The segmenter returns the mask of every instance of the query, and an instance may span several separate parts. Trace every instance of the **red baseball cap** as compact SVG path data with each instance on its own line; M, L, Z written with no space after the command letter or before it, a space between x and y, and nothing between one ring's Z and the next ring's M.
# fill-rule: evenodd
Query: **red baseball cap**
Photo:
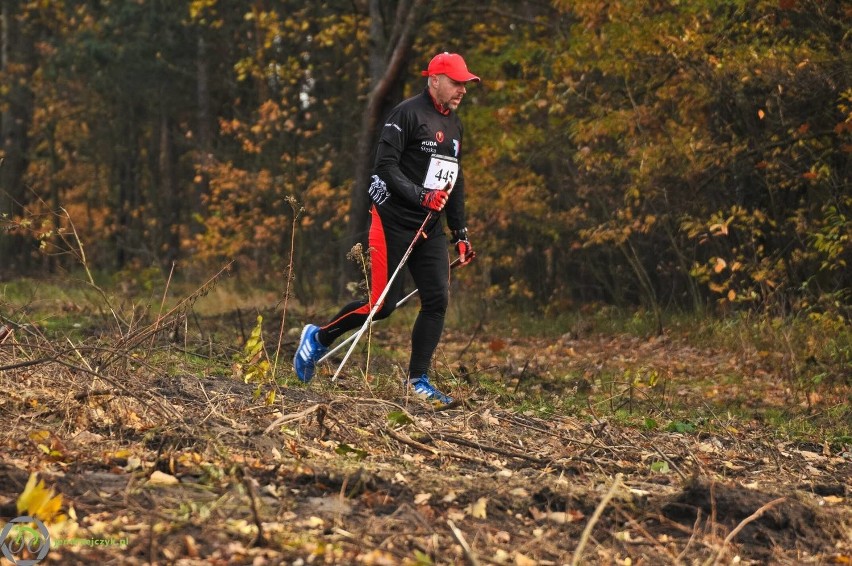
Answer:
M433 57L428 65L428 69L421 72L421 76L428 76L440 74L444 74L457 82L480 81L479 77L469 72L466 63L460 54L444 52Z

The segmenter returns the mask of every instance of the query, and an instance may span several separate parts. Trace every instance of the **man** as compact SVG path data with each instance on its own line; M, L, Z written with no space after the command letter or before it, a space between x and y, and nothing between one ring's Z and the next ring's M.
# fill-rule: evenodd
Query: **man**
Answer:
M481 79L468 71L465 61L459 54L445 52L434 56L422 75L427 77L427 85L423 92L402 102L392 110L381 132L369 193L372 201L369 240L371 263L370 301L356 301L349 304L323 326L309 324L304 327L294 361L294 368L299 379L305 383L313 377L316 362L342 334L362 327L409 247L414 243L406 265L418 289L421 307L412 331L408 384L416 395L438 405L448 405L454 400L431 384L427 373L442 333L449 295L449 262L447 244L441 220L441 212L446 211L447 224L462 264L469 262L474 255L466 230L464 182L461 166L463 128L456 111L466 92L467 83ZM403 292L403 280L396 277L373 319L379 320L390 315Z

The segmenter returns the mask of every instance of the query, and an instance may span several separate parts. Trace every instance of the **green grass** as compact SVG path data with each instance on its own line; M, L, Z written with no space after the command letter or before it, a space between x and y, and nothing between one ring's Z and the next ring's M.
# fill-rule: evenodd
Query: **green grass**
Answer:
M487 371L460 385L474 388L477 397L493 399L506 408L543 415L563 413L588 418L608 417L634 427L663 429L687 423L702 431L723 431L730 426L745 431L753 421L771 427L780 438L805 439L817 442L842 443L852 442L850 397L852 358L852 325L836 315L806 312L785 318L738 313L722 317L666 312L662 326L669 337L699 349L725 352L732 359L759 360L776 389L787 389L796 401L783 409L761 405L736 371L723 368L716 374L689 375L689 385L699 392L717 387L729 394L724 401L675 395L665 369L639 365L597 374L591 390L584 386L585 375L577 369L526 377L517 385ZM55 344L71 342L76 344L96 336L108 339L144 325L197 290L193 284L174 280L164 294L166 281L160 272L147 270L134 277L95 276L104 290L95 289L80 277L19 280L0 283L0 314L11 323L34 326ZM208 346L176 343L173 348L145 353L149 363L202 377L213 372L228 373L235 354L242 348L235 312L240 312L245 334L251 330L257 313L264 312L266 351L274 355L283 299L281 290L251 286L236 277L225 277L193 304L188 321L190 335L197 330L192 324L201 318ZM640 309L632 311L594 304L549 316L500 308L491 309L455 293L447 318L447 330L471 334L481 326L489 335L555 340L567 335L578 340L597 335L654 338L658 324L653 313ZM383 397L399 394L399 376L409 357L407 338L419 310L416 297L387 320L375 322L370 358L370 390ZM322 313L334 313L338 305L303 305L289 299L285 332L298 330L304 318L322 318ZM288 355L283 356L268 385L297 385ZM451 370L438 364L443 385L457 386ZM404 347L392 348L382 336L405 337Z

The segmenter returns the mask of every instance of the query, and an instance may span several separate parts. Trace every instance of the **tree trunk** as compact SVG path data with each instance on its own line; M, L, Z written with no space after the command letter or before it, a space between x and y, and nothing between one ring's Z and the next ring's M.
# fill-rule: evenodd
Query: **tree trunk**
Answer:
M211 125L214 121L211 117L210 100L209 65L207 44L203 34L203 29L198 29L199 34L197 44L197 92L198 122L197 127L198 133L196 150L197 154L196 163L197 180L192 183L192 189L189 195L189 209L192 213L188 222L191 235L198 234L203 226L196 219L203 217L202 196L208 192L210 177L209 169L211 165Z
M29 86L35 55L33 37L19 26L16 16L18 2L5 0L0 11L0 66L8 92L2 100L4 109L0 118L0 192L0 219L11 219L22 213L26 197L23 178L28 166L29 137L28 133L32 120L33 96ZM8 236L0 228L0 255L3 259L3 272L11 273L25 260L28 248L19 238Z
M141 167L138 156L141 152L137 148L139 135L135 120L139 110L129 102L126 106L128 110L117 130L121 133L121 139L125 142L118 146L115 156L117 194L115 232L114 238L116 247L116 269L123 269L141 257L144 246L144 224L147 213L144 209L145 204L139 183L139 171Z
M344 242L343 257L355 242L366 244L369 206L368 187L375 154L375 145L380 125L387 114L401 99L401 89L394 93L394 88L400 85L400 79L411 53L414 37L414 31L424 0L401 0L397 3L395 18L389 29L385 24L381 8L384 3L379 0L371 0L369 5L371 24L370 32L372 47L370 67L372 89L369 94L356 147L355 172L350 194L350 208L347 237ZM360 277L357 266L348 262L342 272L339 289L344 289L347 280Z
M152 239L160 246L155 255L160 259L161 265L166 272L170 271L172 265L178 258L180 251L180 233L181 211L185 204L182 200L176 177L176 165L175 161L176 151L174 140L175 135L171 120L165 110L161 111L158 167L159 189L159 201L157 205L159 209L157 223L160 227L160 233Z

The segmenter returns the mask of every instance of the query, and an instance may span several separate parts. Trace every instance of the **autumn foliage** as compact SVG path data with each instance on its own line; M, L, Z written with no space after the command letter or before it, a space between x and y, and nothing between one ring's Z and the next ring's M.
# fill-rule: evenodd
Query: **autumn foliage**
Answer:
M850 7L821 1L556 1L536 2L411 3L416 31L403 78L387 95L389 104L423 87L418 71L436 50L461 51L483 82L471 87L460 110L466 127L465 165L469 188L470 233L480 259L463 281L489 301L506 300L545 311L593 301L661 308L740 307L782 313L809 311L846 316L852 284L852 197L849 190L852 143L852 74L848 65ZM246 276L275 280L293 257L298 291L307 300L344 292L347 246L364 237L349 216L357 167L359 136L379 48L392 52L395 1L379 15L359 2L226 3L213 0L170 2L147 0L133 3L11 2L4 5L4 45L10 46L0 71L1 151L0 192L2 276L79 267L81 242L90 266L108 271L158 266L167 273L176 262L186 273L208 273L231 261Z

